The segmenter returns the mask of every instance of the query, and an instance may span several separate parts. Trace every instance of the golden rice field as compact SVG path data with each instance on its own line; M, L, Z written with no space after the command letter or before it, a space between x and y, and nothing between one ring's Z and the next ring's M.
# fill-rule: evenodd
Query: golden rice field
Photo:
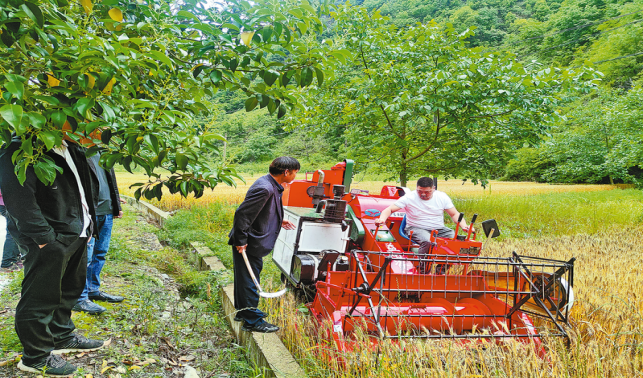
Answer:
M571 321L567 331L570 336L570 347L566 346L562 338L545 338L547 357L543 359L536 355L532 349L519 342L509 342L504 345L485 344L484 348L466 347L453 341L383 343L377 355L367 347L342 356L348 363L344 364L335 359L325 357L331 347L329 343L315 336L318 331L303 312L295 310L298 305L291 294L277 301L265 300L259 305L268 308L273 320L282 328L281 337L312 377L599 377L643 377L643 269L641 240L643 225L627 229L613 227L591 236L582 235L490 242L488 254L507 257L513 251L527 255L559 259L577 258L575 266L575 285L576 303L571 313Z
M582 192L601 191L617 188L619 186L595 185L557 185L534 183L493 181L485 188L467 181L463 184L461 180L440 180L438 184L440 189L453 197L462 198L474 198L488 196L519 195L530 195L548 193ZM240 203L243 199L247 190L260 175L244 176L245 183L239 180L236 188L221 184L212 190L207 190L201 198L195 199L192 195L185 199L179 194L170 195L166 188L161 201L153 200L149 202L166 211L172 211L183 208L189 208L193 206L207 204L214 201L224 201L230 203ZM117 172L117 178L119 189L124 195L133 195L135 189L129 189L130 185L141 182L147 182L147 177L143 174L131 174L127 172ZM379 194L383 185L398 185L393 182L385 183L378 181L353 181L351 187L367 190L373 194ZM415 182L409 182L408 187L415 190ZM306 175L302 173L297 176L297 179L304 179Z
M466 214L480 213L481 219L495 217L503 230L503 237L490 242L484 254L495 256L509 256L515 250L518 254L565 260L576 257L574 287L576 299L567 331L571 337L569 347L562 338L543 337L547 352L546 358L539 358L533 349L520 342L508 342L503 345L489 344L477 347L467 347L452 341L421 341L379 344L378 353L373 353L365 336L361 335L363 348L336 358L327 358L333 345L317 336L320 329L308 317L302 304L289 294L277 300L262 300L259 306L270 314L269 320L281 326L280 337L311 377L621 377L643 377L643 192L634 189L620 190L618 186L600 185L556 185L492 181L486 189L457 180L439 181L439 189L448 193ZM187 209L215 202L240 203L248 187L258 176L254 175L234 188L222 186L208 192L200 199L165 196L157 205L166 210ZM272 263L268 263L262 275L264 286L271 291L282 287ZM145 178L122 173L118 175L119 186L124 194L133 193L126 186ZM352 187L378 193L383 183L373 181L353 182ZM229 225L220 224L206 229L221 240Z

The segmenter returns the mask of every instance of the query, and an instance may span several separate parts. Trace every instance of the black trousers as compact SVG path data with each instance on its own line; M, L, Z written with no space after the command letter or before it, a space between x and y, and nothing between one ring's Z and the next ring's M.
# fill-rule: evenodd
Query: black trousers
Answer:
M234 275L234 304L237 311L236 316L244 319L246 325L252 327L261 321L267 314L257 308L259 301L259 295L258 290L251 277L241 254L237 250L235 246L232 246ZM263 258L250 255L246 252L249 262L257 280L260 280L260 276L263 266Z
M36 361L49 355L56 345L61 345L73 338L72 333L75 327L71 319L71 310L77 301L85 286L87 261L86 252L87 238L80 238L67 246L56 240L41 249L35 243L24 246L28 251L24 264L24 278L22 284L22 295L16 309L15 322L15 329L24 349L23 358L27 363Z

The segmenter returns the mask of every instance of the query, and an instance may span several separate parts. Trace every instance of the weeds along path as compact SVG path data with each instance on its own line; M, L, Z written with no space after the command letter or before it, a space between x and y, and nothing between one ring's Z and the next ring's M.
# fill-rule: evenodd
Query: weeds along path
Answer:
M98 317L74 312L72 318L79 333L92 338L111 339L111 344L105 349L90 353L69 354L65 357L78 367L76 377L132 377L136 376L171 377L184 376L187 366L194 368L200 377L238 377L255 375L235 343L222 314L218 296L210 294L208 288L217 286L216 278L208 273L194 271L180 252L160 244L155 234L156 229L150 225L130 207L126 205L124 218L115 220L112 240L105 267L101 276L103 291L125 296L126 300L121 304L100 303L108 309ZM0 296L0 377L22 376L16 366L22 348L13 328L15 306L19 299L22 273L11 273L9 283Z

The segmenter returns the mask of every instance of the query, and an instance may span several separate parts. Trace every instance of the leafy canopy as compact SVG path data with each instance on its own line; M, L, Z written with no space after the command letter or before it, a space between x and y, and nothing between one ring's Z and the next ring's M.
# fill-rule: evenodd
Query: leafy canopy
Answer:
M470 29L458 34L451 24L441 25L431 22L407 28L399 28L391 24L376 11L372 12L346 4L341 6L333 13L344 49L353 53L344 64L337 66L327 85L322 88L313 86L304 91L305 107L292 118L293 123L325 130L332 128L343 128L351 157L362 163L375 163L392 176L398 175L403 186L411 174L441 174L476 179L488 177L489 171L506 163L512 151L524 144L535 144L547 131L549 121L558 117L557 107L579 93L585 93L595 86L599 75L591 69L565 70L544 67L536 62L521 65L511 53L484 53L479 49L466 47L465 41L474 33Z
M309 34L321 33L322 25L318 13L307 1L286 0L230 1L208 8L199 0L185 0L178 6L165 1L148 0L82 0L78 3L65 0L0 0L0 136L2 143L16 141L22 145L13 157L19 180L24 181L28 170L32 169L42 182L51 183L60 168L44 153L61 144L64 135L90 147L90 154L102 150L101 164L108 169L119 163L129 170L141 166L150 177L149 183L142 183L135 196L161 198L163 185L173 193L202 195L204 189L222 182L233 185L234 170L212 162L219 152L221 136L196 123L197 116L206 114L209 108L203 103L218 90L241 91L246 94L245 108L249 111L259 106L282 118L297 100L289 94L289 88L323 82L324 74L318 65L329 55L325 47L311 48L301 41Z
M634 183L639 187L643 186L643 146L641 142L643 138L643 111L640 106L643 101L643 89L639 87L624 93L617 90L603 89L592 99L587 98L568 114L568 120L560 125L560 130L539 149L540 156L549 160L552 166L542 173L542 179L548 181L578 183L596 183L608 179L612 184L616 180L627 183Z

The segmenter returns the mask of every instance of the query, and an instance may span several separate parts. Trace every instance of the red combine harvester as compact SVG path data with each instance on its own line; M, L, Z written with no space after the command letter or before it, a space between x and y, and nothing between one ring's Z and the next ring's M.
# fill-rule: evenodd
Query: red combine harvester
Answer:
M375 222L381 212L407 192L407 188L385 185L377 196L359 189L350 189L353 161L347 160L327 170L314 172L311 179L297 180L287 186L283 194L284 218L298 226L295 230L281 230L272 258L282 272L282 279L306 298L308 307L319 324L327 321L332 324L332 337L340 350L351 350L351 333L358 327L366 327L368 333L379 339L424 338L503 341L512 338L535 343L540 354L544 355L540 334L529 316L535 316L552 322L556 327L547 335L568 337L561 323L567 323L569 311L573 303L573 260L561 261L523 256L514 253L507 258L481 256L485 246L471 232L448 239L434 237L428 254L418 255L418 248L404 232L405 214L400 212L391 215L384 226L376 226ZM488 240L500 234L495 220L481 222Z

